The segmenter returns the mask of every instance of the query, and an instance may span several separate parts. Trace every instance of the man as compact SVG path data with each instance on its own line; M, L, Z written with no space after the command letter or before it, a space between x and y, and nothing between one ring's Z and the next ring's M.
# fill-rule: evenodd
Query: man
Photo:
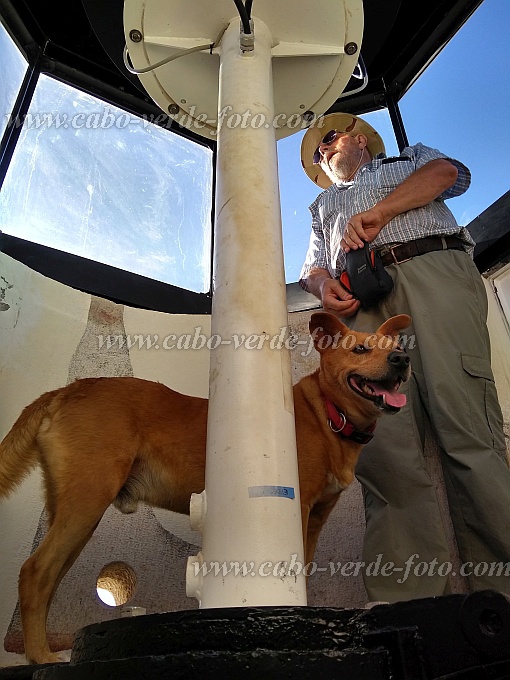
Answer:
M310 207L313 231L300 279L301 287L319 297L325 310L344 318L356 330L371 331L390 315L407 312L414 322L405 335L415 337L415 344L408 343L414 376L404 387L409 401L399 414L379 421L374 440L364 448L355 472L364 489L366 524L363 559L367 565L382 554L381 565L395 563L383 574L363 575L369 599L389 602L450 593L451 557L434 485L425 468L423 456L424 426L428 417L437 437L450 511L463 569L472 590L493 588L510 594L510 471L506 463L502 418L490 365L490 344L486 325L487 303L485 288L472 259L473 242L467 230L460 227L443 201L463 193L470 185L470 172L462 163L422 144L405 148L399 157L386 158L381 137L368 123L351 114L335 113L322 118L323 125L310 128L303 137L301 154L304 171L323 191ZM391 293L374 308L362 309L359 302L338 282L349 251L361 248L377 248L394 283Z

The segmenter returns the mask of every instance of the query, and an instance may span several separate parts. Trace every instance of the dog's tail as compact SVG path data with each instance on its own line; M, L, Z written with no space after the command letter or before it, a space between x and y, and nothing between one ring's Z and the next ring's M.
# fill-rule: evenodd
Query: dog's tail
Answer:
M37 435L43 419L48 413L48 407L59 390L53 390L42 395L24 409L8 433L0 444L0 498L5 497L17 487L39 462L39 449L37 443Z

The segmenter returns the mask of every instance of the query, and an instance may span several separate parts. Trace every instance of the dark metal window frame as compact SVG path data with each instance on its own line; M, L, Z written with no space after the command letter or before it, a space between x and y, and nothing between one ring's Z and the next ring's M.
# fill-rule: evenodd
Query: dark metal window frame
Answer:
M208 293L198 293L84 258L0 232L0 251L21 262L37 272L71 287L130 306L170 313L210 314L212 302L212 256L214 245L214 223L215 161L216 143L203 138L179 126L171 118L162 116L160 108L148 103L145 113L171 134L178 134L213 151L213 175L212 179L213 195L211 211L211 266L210 287ZM78 88L75 81L64 77L63 69L53 60L47 58L43 51L33 42L23 53L28 62L28 68L16 99L11 117L0 143L0 191L22 130L22 123L29 109L40 75L46 74L115 106L119 107L118 91L110 98L106 97L109 88L102 87L99 93L93 79L82 76L82 87ZM135 100L126 92L123 110L135 115L141 115L139 99Z

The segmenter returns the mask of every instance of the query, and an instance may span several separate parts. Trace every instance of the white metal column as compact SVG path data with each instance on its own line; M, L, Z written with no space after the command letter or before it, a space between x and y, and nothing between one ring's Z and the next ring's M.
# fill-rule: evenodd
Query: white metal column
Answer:
M306 588L304 574L278 573L282 563L303 562L303 551L289 351L281 344L288 328L274 118L270 31L264 23L255 19L255 50L242 53L239 47L239 21L231 22L221 42L220 85L218 110L230 112L218 133L215 260L212 334L223 341L211 354L206 480L207 511L203 523L203 561L206 570L217 563L221 573L211 572L195 583L202 607L306 604ZM243 338L251 338L236 347L234 340ZM235 574L244 569L248 575Z

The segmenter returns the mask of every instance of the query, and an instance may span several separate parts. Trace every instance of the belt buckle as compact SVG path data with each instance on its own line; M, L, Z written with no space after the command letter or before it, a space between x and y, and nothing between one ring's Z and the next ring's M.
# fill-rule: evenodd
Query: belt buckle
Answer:
M397 265L404 263L413 259L413 256L406 258L407 259L398 260L394 252L394 249L399 247L402 245L406 245L404 244L400 244L392 246L389 247L387 252L390 252L393 259L393 263Z

